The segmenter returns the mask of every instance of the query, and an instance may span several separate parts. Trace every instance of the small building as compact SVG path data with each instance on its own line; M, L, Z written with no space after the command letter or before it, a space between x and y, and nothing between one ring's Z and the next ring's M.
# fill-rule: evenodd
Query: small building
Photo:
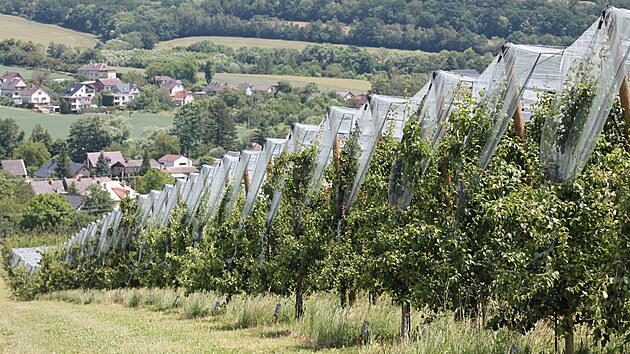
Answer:
M25 81L19 73L15 72L11 72L7 71L0 77L0 95L6 95L11 96L15 98L19 98L19 91L21 91L27 87L27 85Z
M176 94L172 96L176 106L182 106L193 102L194 101L194 97L192 92L187 90L183 90L185 91L180 91L176 93Z
M190 174L193 173L198 173L199 171L196 167L192 166L182 166L180 167L166 167L163 171L168 174L175 178L180 179L187 179Z
M113 78L100 78L95 81L94 86L94 87L97 92L101 92L102 91L107 90L111 91L114 86L122 84L124 83L119 79L115 77Z
M84 201L82 196L77 194L63 194L63 195L70 204L75 210L81 210Z
M65 190L68 191L72 185L76 190L78 195L84 195L90 186L95 184L99 185L108 182L112 180L108 177L83 177L79 176L74 178L64 178L63 183Z
M124 182L116 181L109 181L101 184L105 190L107 190L115 204L119 204L121 200L127 197L134 199L137 198L138 194L135 190L125 185Z
M55 175L55 170L57 165L58 159L52 158L33 175L33 177L42 179L46 179L51 178ZM80 177L78 176L86 177L90 177L90 172L88 168L84 164L71 162L70 164L70 168L73 177Z
M114 86L111 91L114 96L114 106L121 107L127 106L140 92L140 91L137 85L128 83L123 83Z
M182 155L172 154L165 154L162 158L158 159L159 164L164 167L188 167L193 166L192 160L191 160L186 157Z
M218 82L212 82L209 84L201 90L201 94L204 95L211 96L215 96L222 92L224 90L229 88L229 85Z
M83 83L73 83L61 94L61 99L70 103L72 113L73 112L77 112L82 109L86 108L90 108L92 105L92 98L95 94L95 90L87 84Z
M51 98L49 94L43 89L40 87L35 86L31 87L28 87L23 90L19 92L20 98L23 104L26 103L32 103L34 106L39 108L49 106L51 102Z
M85 163L88 168L96 168L100 154L103 153L104 156L110 170L112 166L117 162L125 162L125 159L120 151L112 151L114 152L91 152L86 154L86 158Z
M85 65L77 70L77 74L84 75L93 80L101 78L112 78L110 79L116 78L116 69L107 65L107 63L100 63L96 64L91 64Z
M170 96L174 97L176 94L180 92L185 91L185 88L180 80L172 79L171 80L159 85L158 86L168 92Z
M337 94L341 99L345 101L349 101L355 99L355 95L352 92L348 91L341 91L337 92Z
M0 161L0 169L7 172L15 177L26 178L28 174L23 160L21 159L19 160L4 160Z
M111 170L112 176L119 177L125 176L138 175L142 167L143 160L125 160L124 162L118 161L111 166ZM158 163L157 169L159 169L159 165ZM154 159L149 161L155 161Z
M59 179L54 180L34 180L29 182L30 185L35 194L39 195L40 194L60 194L65 193L66 189L64 187L63 180Z

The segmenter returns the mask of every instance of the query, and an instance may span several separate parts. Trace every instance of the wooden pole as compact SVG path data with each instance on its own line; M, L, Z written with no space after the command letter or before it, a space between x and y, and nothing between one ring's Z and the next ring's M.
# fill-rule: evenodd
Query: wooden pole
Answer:
M619 92L620 102L623 109L623 114L625 125L625 133L630 140L630 90L628 84L627 71L626 73L623 52L619 43L618 34L614 32L616 30L614 25L608 17L607 22L608 30L608 35L611 40L611 47L616 44L617 55L615 59L615 64L618 65L620 72L623 76L622 83ZM605 22L608 15L608 9L602 13L603 21Z
M628 138L630 138L630 89L628 85L628 81L627 74L624 72L623 80L620 89L619 93L621 104L623 108L623 114L625 125L625 133Z
M512 117L514 126L515 133L523 144L525 143L525 135L524 120L521 101L520 98L520 90L518 86L517 79L516 70L513 61L507 61L505 56L511 44L507 44L502 47L503 58L505 65L506 74L507 78L508 85L509 87L511 82L515 86L516 90L515 94L518 100L516 109Z

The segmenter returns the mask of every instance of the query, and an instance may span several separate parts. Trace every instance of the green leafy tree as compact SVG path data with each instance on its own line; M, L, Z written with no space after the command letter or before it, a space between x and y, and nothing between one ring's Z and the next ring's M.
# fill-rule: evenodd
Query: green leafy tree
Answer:
M182 152L187 153L199 154L200 150L203 145L208 145L212 147L220 146L226 149L232 149L236 147L237 140L236 127L235 123L224 101L215 97L208 100L198 101L183 107L179 110L174 119L174 126L173 133L179 137Z
M71 124L67 142L69 155L73 161L84 161L87 152L91 152L100 151L113 143L123 143L131 136L131 124L129 118L120 116L118 117L104 118L96 116L94 117L87 117L79 118Z
M149 155L147 150L145 150L142 159L142 164L139 172L141 176L144 176L151 168L150 164L150 160Z
M0 159L6 159L13 155L13 150L21 143L24 138L24 132L20 131L19 127L14 119L8 118L4 119L0 119Z
M97 176L109 176L111 171L110 170L106 159L103 152L101 152L98 158L96 166L96 172Z
M23 178L17 178L5 171L0 170L0 212L4 217L0 219L0 237L6 236L20 221L19 215L27 203L35 195L30 185Z
M165 132L159 132L153 136L153 144L151 148L151 156L154 158L159 158L167 154L171 153L175 154L180 152L180 142L178 136L171 135Z
M50 151L53 141L52 137L48 131L43 128L40 124L36 124L33 129L31 134L30 139L31 140L35 142L42 142L46 147L52 155L53 152Z
M73 173L71 167L71 163L72 163L67 154L67 151L64 147L57 158L54 175L58 178L64 178L64 177L68 178L73 177Z
M133 101L131 101L128 107L135 110L143 110L155 113L165 110L169 110L175 107L175 103L166 90L161 89L153 85L145 85L142 89L139 95L136 96Z
M215 71L213 62L209 61L207 61L202 67L205 79L208 84L212 82L212 79Z
M29 139L25 141L14 149L13 154L14 159L23 159L28 172L32 174L38 170L49 160L51 156L49 152L43 142L35 142Z
M21 222L21 226L26 229L53 229L69 225L75 212L74 208L70 204L64 197L58 194L41 194L36 196L27 203L23 213L23 217Z
M165 184L171 184L175 182L175 179L161 170L150 170L143 176L140 179L137 191L142 194L146 194L153 190L162 190Z
M87 188L86 192L83 196L83 204L81 210L91 215L100 215L109 212L113 206L113 202L108 192L101 186L96 184L92 184Z

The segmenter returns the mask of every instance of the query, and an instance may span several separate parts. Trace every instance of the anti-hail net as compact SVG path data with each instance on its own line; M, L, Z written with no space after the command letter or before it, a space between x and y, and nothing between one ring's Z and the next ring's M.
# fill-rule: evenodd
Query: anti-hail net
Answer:
M540 155L543 172L550 180L565 181L578 175L586 164L599 138L605 122L609 114L626 72L626 62L628 58L629 41L627 36L630 32L630 11L609 7L604 13L599 21L595 23L565 51L560 71L562 84L558 89L544 126L540 146Z

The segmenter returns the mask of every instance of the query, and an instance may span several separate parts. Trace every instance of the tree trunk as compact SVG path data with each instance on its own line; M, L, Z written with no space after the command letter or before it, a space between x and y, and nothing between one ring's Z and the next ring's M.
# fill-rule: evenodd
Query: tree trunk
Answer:
M567 333L565 339L565 354L573 354L575 353L574 344L574 333L573 326L571 323L571 327L567 329Z
M349 290L348 297L348 302L350 307L352 307L356 301L356 289L352 288Z
M295 302L295 316L298 320L299 319L303 316L304 312L303 303L303 292L304 292L303 288L302 279L300 278L297 283L296 285L296 289L295 293L296 297Z
M339 291L340 301L341 308L346 308L347 300L347 295L345 283L340 287Z
M408 301L404 301L401 307L402 312L401 321L401 339L404 341L408 340L410 336L411 329L410 316L410 305Z

